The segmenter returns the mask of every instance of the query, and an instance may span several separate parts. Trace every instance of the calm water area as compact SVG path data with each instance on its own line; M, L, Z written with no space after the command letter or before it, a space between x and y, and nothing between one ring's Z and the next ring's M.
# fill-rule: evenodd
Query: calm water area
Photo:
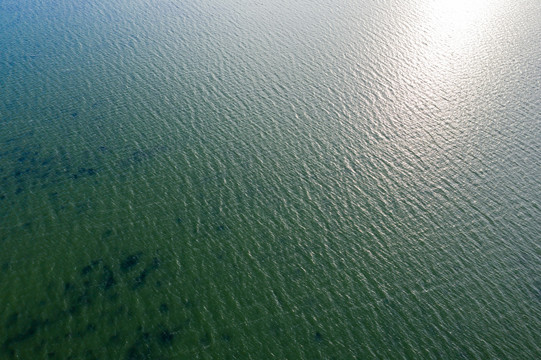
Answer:
M0 359L541 359L541 0L85 0L0 0Z

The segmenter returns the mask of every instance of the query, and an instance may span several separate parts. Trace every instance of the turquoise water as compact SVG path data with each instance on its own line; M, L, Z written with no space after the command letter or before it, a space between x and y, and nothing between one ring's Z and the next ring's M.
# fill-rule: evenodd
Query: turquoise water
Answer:
M415 0L359 1L133 0L93 1L0 0L0 359L535 359L541 356L541 1L480 0L462 1Z

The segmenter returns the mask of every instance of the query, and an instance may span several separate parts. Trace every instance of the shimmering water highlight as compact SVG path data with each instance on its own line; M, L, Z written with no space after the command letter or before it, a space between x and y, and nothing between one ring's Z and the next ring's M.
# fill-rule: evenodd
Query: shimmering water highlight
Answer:
M13 359L533 359L541 357L541 73L541 2L533 0L481 0L463 1L415 0L361 1L133 0L93 1L0 0L0 358Z

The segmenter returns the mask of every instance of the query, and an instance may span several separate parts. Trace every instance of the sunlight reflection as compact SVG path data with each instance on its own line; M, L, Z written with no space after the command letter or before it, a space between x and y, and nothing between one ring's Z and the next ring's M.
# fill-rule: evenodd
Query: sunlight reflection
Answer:
M426 6L423 12L427 21L429 36L431 40L431 51L435 52L433 55L439 54L450 60L449 54L455 54L454 60L462 56L466 58L462 60L469 60L473 52L478 52L484 41L490 32L490 27L494 25L493 20L494 11L498 8L497 4L502 0L434 0L425 2Z
M479 26L487 17L494 2L490 0L436 0L429 2L428 12L440 33L448 35L452 34L462 36L465 32L470 31L475 27Z
M481 96L484 90L485 79L491 74L487 67L491 46L494 42L495 27L499 26L499 16L502 12L502 4L509 0L418 0L413 2L412 12L415 16L414 26L409 29L407 42L412 45L404 49L408 67L396 72L402 76L400 86L393 87L401 89L397 101L392 102L394 107L396 103L404 104L397 114L402 126L409 126L413 129L430 129L424 140L427 148L438 134L439 119L444 119L458 128L461 119L467 118L466 112L471 110L456 105L472 97ZM421 141L422 136L417 135L416 141Z

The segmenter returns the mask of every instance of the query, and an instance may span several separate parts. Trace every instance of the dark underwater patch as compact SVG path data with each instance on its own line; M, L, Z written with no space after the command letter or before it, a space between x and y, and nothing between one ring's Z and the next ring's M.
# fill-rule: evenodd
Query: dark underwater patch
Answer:
M4 343L4 348L8 348L12 345L17 343L22 342L34 336L38 330L38 329L42 324L42 322L36 319L33 319L27 328L23 331L7 339Z
M81 271L81 275L83 276L88 274L92 272L93 269L91 265L88 265L84 267L83 268Z
M64 293L66 293L70 291L74 288L72 284L70 282L66 282L64 285Z
M132 285L132 289L135 290L145 285L146 283L147 278L151 272L152 272L158 268L160 264L160 262L158 258L154 257L152 260L151 264L146 267L145 268L134 280L133 284Z
M116 283L116 281L113 273L111 269L107 266L103 267L103 272L101 280L100 285L101 288L106 291L112 288Z
M206 347L211 345L212 339L209 333L207 332L206 332L200 337L199 341L201 345L201 346Z
M126 355L126 360L136 360L153 359L152 353L153 353L151 346L151 338L149 333L145 332L139 336L132 346L127 350Z
M109 337L108 343L113 344L119 344L121 342L121 338L120 334L116 333L115 334Z
M160 313L165 314L169 312L169 308L167 304L166 303L162 303L159 307L159 309Z
M86 328L87 332L91 333L95 332L97 328L95 324L93 323L89 323Z
M85 358L83 359L88 360L96 360L98 359L94 353L93 350L87 350L85 353Z
M96 169L92 168L87 168L81 167L83 168L79 168L77 174L81 176L87 175L91 176L96 174L97 173Z
M173 341L174 335L169 329L164 329L160 330L157 336L158 341L161 346L169 346L171 345Z
M6 321L5 326L7 328L9 328L15 325L16 325L17 321L18 321L19 315L16 311L9 316L8 317Z
M149 271L146 269L145 269L135 278L134 283L132 287L132 289L136 290L137 289L142 286L145 285L146 279L147 275L148 277Z
M40 337L31 343L42 344L36 356L42 353L48 343L49 351L45 357L55 358L60 355L54 346L63 346L74 341L78 342L87 336L98 333L101 324L106 334L99 333L104 338L104 346L114 348L124 348L126 339L118 332L106 333L125 318L132 318L136 313L122 302L122 288L136 290L150 281L155 272L161 265L158 257L146 256L143 251L129 253L117 264L111 264L101 259L95 259L82 265L75 277L71 276L60 283L56 280L49 282L49 292L58 292L62 301L56 309L47 309L50 318L30 317L25 320L16 310L7 316L3 325L7 336L3 340L3 347L0 343L0 359L17 356L18 352L31 338ZM125 359L156 359L162 349L171 346L176 338L177 330L162 324L157 325L147 325L148 330L140 329L136 341L126 350ZM94 350L81 349L79 353L72 353L74 359L96 358ZM81 319L84 314L93 313L95 309L100 314L91 321ZM170 311L168 304L164 302L157 307L161 314L166 314ZM62 330L66 331L61 335L54 337L49 335L51 330ZM80 324L74 329L72 324ZM39 310L36 303L33 308Z
M137 253L129 255L124 259L120 262L120 267L122 271L127 272L131 270L139 263L140 257L143 254L140 252Z

